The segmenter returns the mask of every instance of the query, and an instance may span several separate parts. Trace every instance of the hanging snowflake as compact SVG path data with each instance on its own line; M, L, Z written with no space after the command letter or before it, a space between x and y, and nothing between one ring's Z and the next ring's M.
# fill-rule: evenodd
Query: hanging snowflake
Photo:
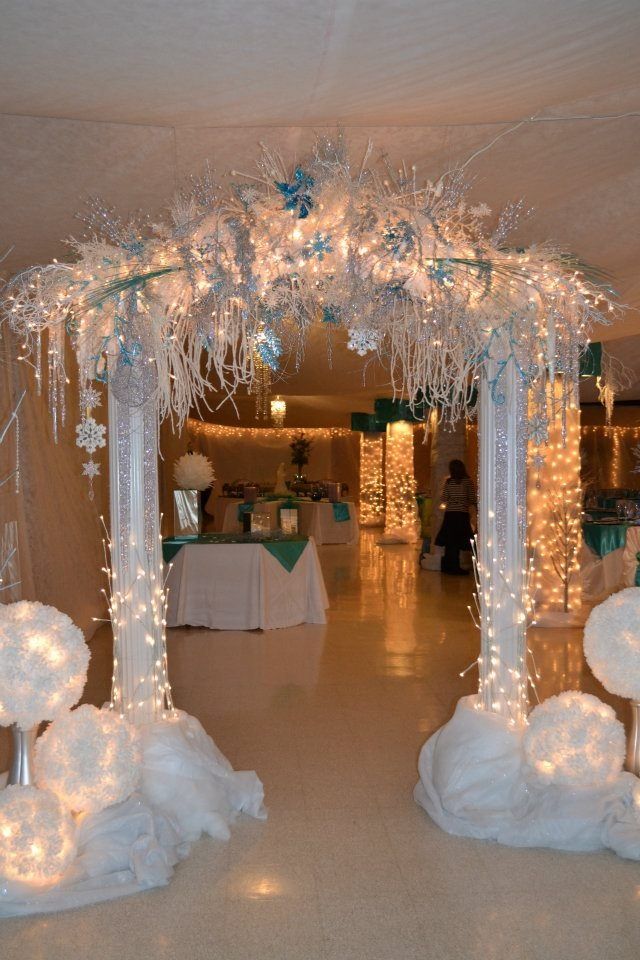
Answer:
M387 219L383 236L383 241L385 249L392 255L394 259L403 259L414 249L415 243L414 239L415 235L414 229L408 221L403 219L393 224L390 219Z
M85 417L80 424L76 426L77 437L76 442L77 446L85 449L89 454L93 454L97 448L105 447L106 443L105 434L107 428L103 425L97 423L93 417Z
M375 351L378 347L380 339L380 334L374 330L361 327L349 329L349 341L347 345L349 349L355 352L360 356L363 356L370 352Z
M87 386L81 390L80 403L81 409L92 409L101 406L101 394L97 389L91 386Z
M94 497L93 480L100 475L100 465L92 459L91 459L83 464L83 474L81 475L88 477L89 481L89 497L92 501Z
M546 417L541 414L533 414L528 423L527 439L536 446L540 446L548 441L548 421Z

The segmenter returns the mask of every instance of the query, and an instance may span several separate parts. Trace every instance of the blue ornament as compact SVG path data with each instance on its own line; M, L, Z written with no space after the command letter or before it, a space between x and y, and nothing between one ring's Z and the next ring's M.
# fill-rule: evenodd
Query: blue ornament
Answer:
M430 277L434 280L441 286L450 287L454 285L455 280L451 262L447 260L442 260L436 266L435 264L430 267L429 273Z
M316 231L311 240L306 243L302 250L302 254L305 259L311 259L316 256L319 261L324 260L325 253L329 253L333 252L330 235L323 236L321 233Z
M340 312L339 308L331 306L324 306L322 310L322 315L321 322L330 325L338 325L340 322Z
M275 186L281 193L285 201L284 209L293 211L298 210L298 218L303 219L307 217L313 205L313 200L309 192L314 185L315 180L299 167L294 171L294 183L288 183L275 181Z
M388 218L385 225L385 230L383 234L383 242L386 250L396 259L403 259L413 250L415 243L414 239L415 235L414 230L410 223L404 219L397 221L394 226Z

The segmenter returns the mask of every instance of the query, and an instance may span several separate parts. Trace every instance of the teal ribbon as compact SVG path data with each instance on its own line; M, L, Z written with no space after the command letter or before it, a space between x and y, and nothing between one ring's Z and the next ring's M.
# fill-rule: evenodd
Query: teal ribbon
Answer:
M248 513L252 513L254 509L254 503L242 503L238 505L237 512L237 517L238 521L242 522L244 515Z
M640 588L640 551L636 555L637 566L635 576L634 585Z
M335 521L340 522L348 521L350 518L349 507L347 503L343 502L337 502L332 504L334 517Z
M584 523L582 529L584 542L599 556L603 557L612 552L625 546L628 523L611 524Z

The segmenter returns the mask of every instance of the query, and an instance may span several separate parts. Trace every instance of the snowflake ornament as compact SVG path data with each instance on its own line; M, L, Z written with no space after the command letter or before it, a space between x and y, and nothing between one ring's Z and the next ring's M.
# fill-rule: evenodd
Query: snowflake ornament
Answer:
M548 422L546 418L540 414L536 414L530 418L528 425L528 430L527 435L529 440L536 446L540 446L548 440Z
M380 339L380 334L375 330L364 328L351 328L349 331L349 341L347 345L349 349L355 352L360 356L364 356L368 353L375 351L378 347Z
M80 399L80 407L83 409L92 409L101 406L101 394L97 389L91 386L88 386L82 389Z
M106 428L103 424L98 424L93 417L88 416L83 419L81 423L76 426L76 432L77 436L76 443L77 446L85 449L87 453L92 454L99 448L105 447L106 443L105 434Z

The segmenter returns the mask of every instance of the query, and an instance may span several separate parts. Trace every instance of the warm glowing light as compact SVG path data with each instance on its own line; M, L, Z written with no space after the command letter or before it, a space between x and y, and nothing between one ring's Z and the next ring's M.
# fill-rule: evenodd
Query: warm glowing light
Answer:
M419 528L416 499L416 486L414 474L413 435L412 425L404 421L387 424L385 473L386 505L384 539L414 542L418 537Z
M527 500L529 541L533 550L535 568L534 585L537 609L541 611L558 611L566 613L579 609L581 602L581 590L579 574L579 555L581 539L582 490L580 480L580 410L574 404L566 408L566 425L564 431L561 414L553 420L550 402L548 408L548 443L530 449L532 464L529 470ZM558 402L562 387L556 382L555 392ZM544 456L544 462L536 461L536 456Z
M364 526L374 526L383 524L385 517L385 492L383 466L384 462L384 435L370 435L363 433L360 440L360 524Z
M282 428L283 426L286 415L286 401L281 396L277 396L270 401L270 409L272 422L276 428Z
M75 826L71 816L56 796L48 791L29 786L25 787L14 785L0 791L0 833L4 840L0 847L0 875L5 881L18 883L40 888L53 885L58 881L75 856Z

